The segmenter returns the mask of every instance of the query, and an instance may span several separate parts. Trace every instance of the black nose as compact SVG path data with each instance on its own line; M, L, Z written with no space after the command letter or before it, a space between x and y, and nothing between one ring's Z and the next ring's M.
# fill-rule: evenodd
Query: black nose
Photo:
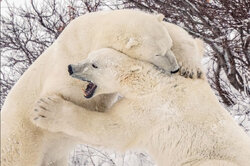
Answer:
M171 71L171 74L174 74L178 72L179 71L179 67L177 70L173 71Z
M73 74L73 70L71 65L68 65L68 71L71 76Z

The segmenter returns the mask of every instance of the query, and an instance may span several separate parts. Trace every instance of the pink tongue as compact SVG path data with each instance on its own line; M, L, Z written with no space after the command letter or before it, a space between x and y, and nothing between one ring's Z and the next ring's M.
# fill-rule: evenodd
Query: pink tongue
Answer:
M85 89L82 89L85 97L86 95L87 97L87 95L85 91Z

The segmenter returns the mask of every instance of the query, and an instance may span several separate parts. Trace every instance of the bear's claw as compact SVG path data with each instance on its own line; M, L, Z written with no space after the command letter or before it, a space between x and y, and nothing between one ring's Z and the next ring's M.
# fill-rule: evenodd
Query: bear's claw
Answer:
M192 78L190 79L197 78L202 78L203 74L202 70L200 69L195 69L197 70L186 68L184 68L182 67L179 72L181 76L184 76L186 78Z
M57 129L54 127L58 125L54 125L58 122L58 111L60 111L64 100L60 97L56 95L48 97L46 97L42 98L37 101L33 110L31 120L35 125L44 129L51 130L55 131Z

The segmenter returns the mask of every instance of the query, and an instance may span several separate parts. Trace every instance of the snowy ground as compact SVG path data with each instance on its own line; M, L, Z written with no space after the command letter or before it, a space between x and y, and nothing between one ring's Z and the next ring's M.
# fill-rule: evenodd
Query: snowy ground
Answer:
M69 164L71 166L155 166L152 159L146 154L137 152L127 152L124 154L113 152L115 151L106 150L99 148L95 148L88 146L83 145L79 145L72 153L70 157Z

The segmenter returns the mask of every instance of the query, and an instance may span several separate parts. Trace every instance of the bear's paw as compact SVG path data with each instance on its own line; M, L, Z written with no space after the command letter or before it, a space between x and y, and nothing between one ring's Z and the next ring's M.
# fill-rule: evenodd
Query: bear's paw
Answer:
M52 96L44 97L38 100L36 103L32 113L31 120L35 125L46 130L48 130L54 132L59 132L63 122L62 116L63 112L62 113L65 100L59 96L55 95Z

